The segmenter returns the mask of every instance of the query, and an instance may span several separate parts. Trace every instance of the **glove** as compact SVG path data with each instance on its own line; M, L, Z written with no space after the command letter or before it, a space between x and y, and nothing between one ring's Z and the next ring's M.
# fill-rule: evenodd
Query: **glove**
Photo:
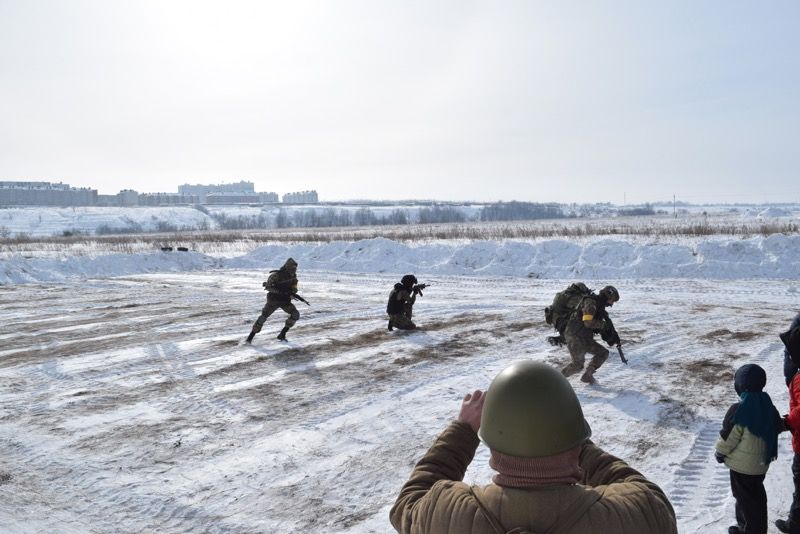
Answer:
M620 339L618 333L612 329L604 328L601 332L601 338L610 346L618 345L620 343Z
M724 463L726 456L721 453L717 451L715 451L715 455L714 453L715 458L718 463Z
M620 340L619 336L616 332L612 332L609 336L609 338L606 343L610 346L614 346L619 344Z

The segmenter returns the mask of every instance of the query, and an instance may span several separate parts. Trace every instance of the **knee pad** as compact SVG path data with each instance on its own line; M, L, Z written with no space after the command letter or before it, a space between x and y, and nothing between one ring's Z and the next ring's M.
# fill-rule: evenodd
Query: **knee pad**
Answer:
M292 313L291 311L290 318L295 321L297 321L298 320L300 316L299 311L295 310Z

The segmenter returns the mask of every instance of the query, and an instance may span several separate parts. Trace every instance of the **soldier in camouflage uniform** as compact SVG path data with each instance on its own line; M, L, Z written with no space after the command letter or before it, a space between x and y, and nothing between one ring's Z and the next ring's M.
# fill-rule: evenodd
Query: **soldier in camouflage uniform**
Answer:
M592 354L592 359L581 377L581 381L591 384L595 383L594 374L601 365L607 360L609 353L607 349L594 340L594 334L605 331L608 327L605 308L610 307L619 300L619 292L612 286L606 286L596 295L591 294L583 298L578 307L571 315L564 332L564 336L572 361L562 369L562 374L567 377L583 370L587 353ZM614 331L612 338L616 336L617 343L619 339Z
M266 303L260 315L255 322L250 333L246 339L246 343L251 343L255 335L260 332L267 318L277 309L281 309L289 315L283 328L276 338L282 341L286 341L286 334L299 318L299 312L291 301L293 296L297 293L298 280L296 276L298 263L290 257L280 269L271 271L267 281L263 283L264 288L268 291Z
M418 279L413 275L404 275L400 283L396 284L390 293L387 305L387 314L389 315L388 330L392 331L394 327L404 330L416 329L416 325L412 320L412 310L418 291L414 289Z

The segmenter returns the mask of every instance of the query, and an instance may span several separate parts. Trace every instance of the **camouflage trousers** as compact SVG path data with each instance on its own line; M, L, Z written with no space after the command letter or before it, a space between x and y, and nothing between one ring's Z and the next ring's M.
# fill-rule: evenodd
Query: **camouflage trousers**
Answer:
M267 300L267 302L263 308L260 315L255 322L252 328L252 332L256 333L260 332L267 318L278 309L281 309L289 315L285 322L285 326L287 329L292 327L300 317L299 312L293 303L273 300Z
M415 329L416 327L415 323L411 319L411 313L401 313L397 314L389 315L389 320L392 326L396 328L404 330Z
M607 359L609 354L608 350L597 342L592 337L574 336L567 332L564 335L571 359L571 362L562 369L562 374L569 376L583 370L587 353L593 356L588 366L593 372L600 368Z

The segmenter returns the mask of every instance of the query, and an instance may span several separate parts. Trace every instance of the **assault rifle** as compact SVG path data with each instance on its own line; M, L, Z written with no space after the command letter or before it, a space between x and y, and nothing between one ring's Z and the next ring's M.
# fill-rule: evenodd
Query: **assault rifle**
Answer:
M296 293L291 295L292 298L302 302L309 306L310 306L310 303L305 299Z
M424 296L423 295L422 291L427 287L431 285L431 284L427 283L429 284L417 284L413 286L412 291L415 294L419 294L420 296Z
M625 357L621 347L621 342L622 341L618 342L616 346L622 363L627 365L628 361Z
M310 303L305 299L301 296L295 293L290 294L291 299L295 299L304 303L310 307ZM265 290L269 291L270 287L274 287L275 286L270 286L266 281L262 283L262 285Z
M603 319L605 320L606 326L600 333L603 340L611 346L616 346L618 352L622 363L627 365L628 361L625 357L621 347L621 340L608 314L604 310Z

